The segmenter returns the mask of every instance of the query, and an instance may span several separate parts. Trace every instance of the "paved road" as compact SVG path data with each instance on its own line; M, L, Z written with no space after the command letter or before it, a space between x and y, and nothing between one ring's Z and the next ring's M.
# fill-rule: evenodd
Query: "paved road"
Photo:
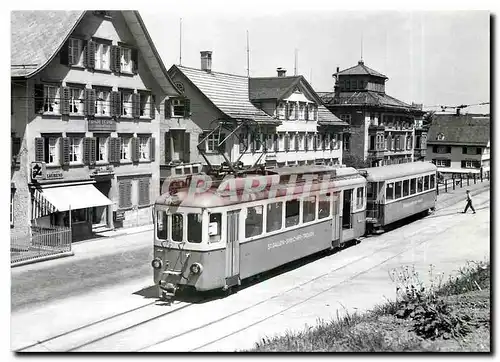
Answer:
M150 261L152 260L152 230L136 234L84 242L74 245L75 256L62 259L54 260L13 268L11 280L11 310L37 306L71 296L75 296L87 293L91 290L103 288L120 283L151 277ZM465 187L461 189L457 187L455 191L451 190L447 193L441 193L438 197L438 209L452 204L464 199ZM469 186L473 193L486 189L489 190L489 182Z
M427 271L431 263L436 266L436 272L445 272L448 276L468 260L482 260L489 257L489 192L484 192L475 196L477 215L457 213L464 203L442 207L435 214L377 237L365 239L361 243L333 255L315 260L295 269L242 290L227 298L213 300L199 304L179 302L169 306L154 303L154 297L144 287L150 285L150 270L136 277L122 278L120 283L90 290L78 295L54 299L47 303L12 312L12 348L18 348L74 330L71 334L66 334L36 346L31 350L49 350L126 351L144 350L148 351L227 350L251 348L254 342L266 335L282 333L287 329L301 329L306 324L313 325L318 318L329 319L346 311L363 310L394 296L394 286L387 275L390 270L405 265L415 265L423 279L427 279ZM52 267L33 266L40 271L60 268L69 261L55 261ZM138 253L142 241L135 236L129 242ZM75 272L67 282L74 285ZM457 196L463 202L463 190Z

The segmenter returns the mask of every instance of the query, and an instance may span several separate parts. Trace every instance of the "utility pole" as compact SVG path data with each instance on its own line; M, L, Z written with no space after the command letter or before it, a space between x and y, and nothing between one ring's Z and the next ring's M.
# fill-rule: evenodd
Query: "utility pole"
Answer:
M298 49L295 49L295 60L294 73L295 77L297 75L298 59Z
M247 76L249 79L249 33L247 29Z
M180 18L180 35L179 52L179 65L182 65L182 18Z

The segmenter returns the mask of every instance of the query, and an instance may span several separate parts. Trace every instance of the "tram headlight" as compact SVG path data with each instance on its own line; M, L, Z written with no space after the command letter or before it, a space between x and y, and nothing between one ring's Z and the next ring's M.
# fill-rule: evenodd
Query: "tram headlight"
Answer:
M199 263L195 263L190 266L190 272L193 274L201 274L201 273L203 269L202 265Z
M160 258L157 258L153 259L153 260L151 264L154 269L160 269L162 267L162 263L163 264L161 259Z

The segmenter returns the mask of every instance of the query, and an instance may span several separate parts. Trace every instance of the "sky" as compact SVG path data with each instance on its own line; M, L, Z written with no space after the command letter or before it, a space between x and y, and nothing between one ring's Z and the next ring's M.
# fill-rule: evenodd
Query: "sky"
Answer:
M355 65L362 58L367 66L386 75L389 79L386 85L386 93L403 101L421 103L426 107L444 105L450 106L490 102L490 14L486 11L350 11L330 9L289 9L285 6L271 11L251 9L230 9L178 6L174 5L153 11L145 9L139 11L167 69L174 64L179 64L180 42L180 25L182 17L182 65L200 68L200 50L212 50L212 71L247 75L247 30L249 37L250 76L275 76L277 67L287 68L287 75L294 75L295 48L297 51L297 74L301 74L311 83L316 91L332 91L334 83L332 76L338 66L342 70ZM468 112L489 112L489 106L467 108Z

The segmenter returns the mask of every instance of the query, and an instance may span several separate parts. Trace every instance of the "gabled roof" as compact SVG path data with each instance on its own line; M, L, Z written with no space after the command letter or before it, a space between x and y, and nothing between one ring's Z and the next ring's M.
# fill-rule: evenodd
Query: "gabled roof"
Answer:
M11 77L29 78L45 68L56 55L84 17L90 11L26 11L12 11L11 16ZM179 94L169 77L166 69L138 11L120 11L147 65L158 83L167 94L174 95Z
M334 77L336 75L369 75L386 79L388 79L388 77L366 66L362 60L360 60L357 65L354 66L350 68L334 73Z
M300 76L274 77L258 77L249 79L249 98L253 101L268 99L282 99L291 91L300 84L302 84L317 102L321 104L321 99L303 76L299 75Z
M11 11L11 77L25 76L27 77L35 73L55 56L64 43L66 39L73 31L86 11Z
M169 72L177 70L187 78L209 101L223 113L230 118L239 119L252 119L258 122L269 123L281 123L281 121L274 119L261 110L256 107L250 102L249 95L249 78L243 76L211 71L209 72L202 70L183 66L173 65Z
M330 106L352 106L356 105L385 107L412 110L417 110L409 104L408 104L384 93L369 91L361 91L357 92L343 92L339 93L339 97L336 98L334 92L320 92L324 104Z
M490 131L490 116L479 116L466 114L462 115L447 114L441 115L435 114L428 132L427 144L449 144L478 145L482 145L486 146L490 140L491 136ZM440 133L443 137L442 141L437 139Z

